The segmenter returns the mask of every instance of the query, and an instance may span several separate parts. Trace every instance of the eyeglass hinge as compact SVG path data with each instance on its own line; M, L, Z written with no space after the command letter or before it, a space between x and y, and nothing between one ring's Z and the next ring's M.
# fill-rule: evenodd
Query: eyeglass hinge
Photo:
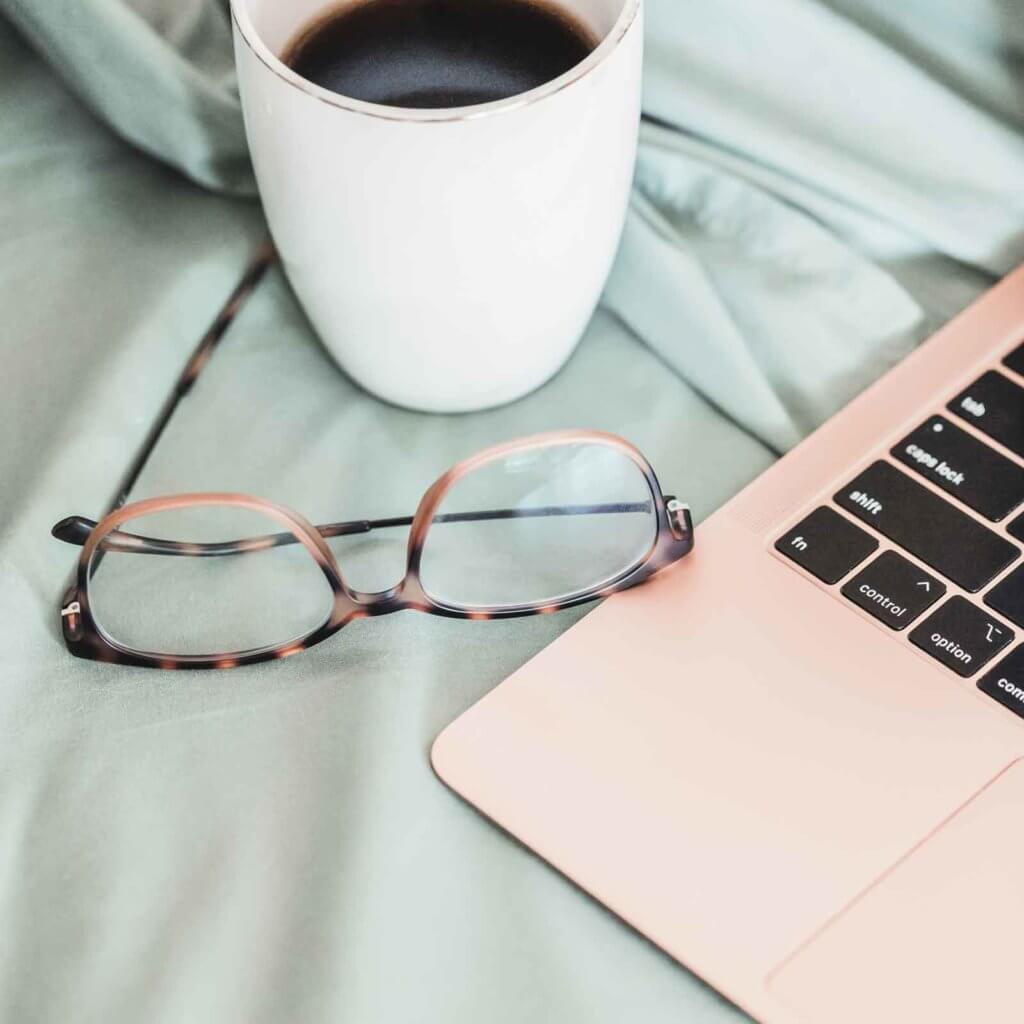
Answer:
M674 536L679 540L683 540L692 536L693 527L690 506L686 503L670 497L666 504L669 525Z
M63 631L66 638L77 641L81 638L83 626L81 605L78 599L67 603L61 609L61 618Z

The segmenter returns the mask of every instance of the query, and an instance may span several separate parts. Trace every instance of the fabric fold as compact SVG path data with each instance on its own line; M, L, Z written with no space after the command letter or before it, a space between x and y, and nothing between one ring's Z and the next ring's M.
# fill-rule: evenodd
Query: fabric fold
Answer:
M807 214L700 155L691 155L692 143L686 137L657 126L644 125L633 201L616 266L606 291L605 302L681 376L741 426L778 452L787 450L912 347L925 323L925 312L899 284Z
M0 7L53 68L116 133L152 156L172 165L202 186L221 192L248 195L255 192L234 76L230 24L226 6L215 0L184 0L167 3L156 0L53 0L0 0Z

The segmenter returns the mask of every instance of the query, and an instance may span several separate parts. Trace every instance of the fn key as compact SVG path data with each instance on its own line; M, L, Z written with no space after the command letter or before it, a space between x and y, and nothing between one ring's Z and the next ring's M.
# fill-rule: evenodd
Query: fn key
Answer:
M879 542L828 506L822 506L814 511L780 538L775 545L776 550L792 560L825 583L834 584L877 549Z

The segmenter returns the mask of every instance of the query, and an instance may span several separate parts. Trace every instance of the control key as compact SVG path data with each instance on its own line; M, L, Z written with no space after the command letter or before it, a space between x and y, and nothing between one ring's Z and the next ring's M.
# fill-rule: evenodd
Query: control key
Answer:
M946 586L896 552L890 550L882 554L843 586L842 595L894 630L902 630L946 593Z

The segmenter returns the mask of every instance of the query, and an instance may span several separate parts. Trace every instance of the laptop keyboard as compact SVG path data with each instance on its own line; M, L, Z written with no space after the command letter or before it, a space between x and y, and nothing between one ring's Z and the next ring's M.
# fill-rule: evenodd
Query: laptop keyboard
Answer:
M977 681L978 689L1024 718L1024 643L1013 644L1024 637L1024 564L1017 566L1024 537L1024 513L1011 518L1024 504L1024 386L1002 370L1024 376L1024 343L1004 359L1001 369L987 371L946 405L949 415L933 414L889 451L893 461L876 460L832 496L832 504L818 507L777 540L775 550L827 585L839 587L839 595L897 633L959 677L970 678L991 666ZM892 544L879 553L880 537Z

